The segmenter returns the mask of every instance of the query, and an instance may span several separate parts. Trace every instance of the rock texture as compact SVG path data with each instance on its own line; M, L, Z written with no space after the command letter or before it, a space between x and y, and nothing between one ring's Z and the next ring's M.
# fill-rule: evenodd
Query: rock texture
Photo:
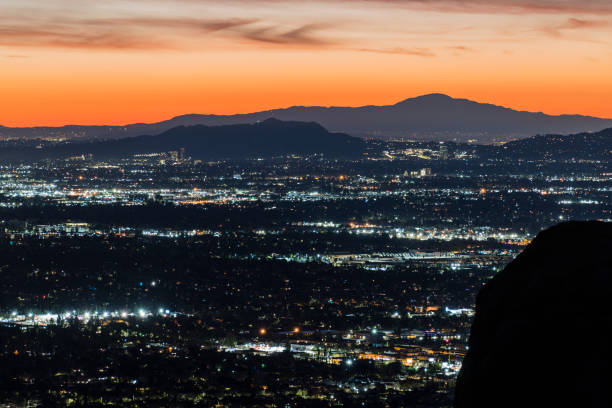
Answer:
M455 408L500 407L612 407L612 391L609 374L612 369L612 335L608 332L612 327L612 224L600 222L570 222L553 227L540 233L528 247L500 273L493 278L478 294L468 353L457 382L455 397Z

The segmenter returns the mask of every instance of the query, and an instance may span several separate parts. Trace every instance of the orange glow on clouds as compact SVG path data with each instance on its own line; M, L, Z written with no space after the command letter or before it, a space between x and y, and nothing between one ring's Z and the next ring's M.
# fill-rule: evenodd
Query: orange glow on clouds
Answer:
M159 121L184 113L232 114L295 105L340 105L391 104L409 97L435 92L527 110L556 114L575 113L612 118L612 90L611 3L602 1L554 0L443 1L435 0L427 2L406 0L368 1L229 0L225 2L186 0L113 0L94 6L68 0L25 0L18 2L0 1L3 18L0 22L0 124L7 126L82 124L118 124Z

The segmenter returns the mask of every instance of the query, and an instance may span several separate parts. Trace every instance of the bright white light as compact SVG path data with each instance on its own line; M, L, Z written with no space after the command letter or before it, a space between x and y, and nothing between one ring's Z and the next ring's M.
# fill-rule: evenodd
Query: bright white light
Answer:
M146 312L142 309L140 309L139 312L138 311L140 317L142 318L146 317Z
M107 318L109 315L109 313L105 311L104 313L103 311L103 318Z
M156 286L156 282L154 281L152 281L151 284L151 286Z
M162 308L159 309L159 314L163 314L164 313L164 309Z
M11 315L13 316L13 317L17 315L17 312L15 311L13 311Z
M167 308L165 311L165 314L169 314L170 312Z
M84 317L86 318L84 319L89 319L91 315L90 314L89 312L85 312Z
M375 328L373 328L371 332L372 332L372 334L376 335L377 333L377 329Z
M128 314L128 313L124 311L122 312L121 313L121 317L123 318L127 318Z
M346 364L350 366L353 364L353 361L349 359L349 360L346 361Z

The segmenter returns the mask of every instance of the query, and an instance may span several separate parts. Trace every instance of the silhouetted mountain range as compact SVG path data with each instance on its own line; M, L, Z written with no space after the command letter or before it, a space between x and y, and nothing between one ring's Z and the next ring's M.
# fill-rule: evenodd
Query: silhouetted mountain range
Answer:
M476 299L476 313L471 332L468 352L457 382L455 400L455 408L514 407L610 407L612 400L608 387L609 369L611 361L609 329L612 319L609 299L612 288L612 224L599 222L572 222L553 227L540 233L520 255L483 287Z
M269 119L259 123L210 127L202 125L176 127L159 135L133 137L114 140L91 142L77 142L51 145L43 148L36 148L32 146L13 146L0 149L0 161L6 162L23 161L35 161L44 159L61 158L92 154L98 159L129 157L135 154L167 152L184 148L193 159L247 158L293 154L312 154L319 153L333 157L352 157L361 155L365 147L365 143L362 139L338 133L331 133L316 123L290 122Z
M259 123L208 127L203 125L180 126L154 136L142 136L102 141L77 141L58 144L45 144L35 147L31 142L0 147L0 162L26 162L91 154L97 159L120 158L129 157L135 154L166 152L184 147L193 159L230 159L277 156L291 154L307 154L320 153L330 157L358 157L366 150L366 143L363 139L339 133L331 133L317 123L286 122L275 119L268 119ZM503 145L455 145L454 150L473 150L483 159L516 160L587 160L610 161L612 157L612 128L594 133L583 133L565 136L559 135L536 136L507 143ZM430 141L422 144L435 149Z
M571 135L546 135L533 137L510 142L496 149L498 157L529 160L538 159L546 159L565 160L572 159L591 160L612 159L612 128L593 133L582 133Z
M578 115L551 116L540 113L518 111L490 104L479 103L464 99L455 99L442 94L431 94L408 99L393 105L385 106L339 107L309 107L297 106L246 114L228 115L204 115L194 114L178 116L169 120L150 124L133 124L122 126L76 126L17 128L0 127L0 137L40 138L49 137L63 137L83 139L114 139L133 136L158 134L177 126L188 126L200 124L214 126L257 122L271 117L287 121L317 122L331 131L347 133L356 136L387 138L406 138L418 140L454 140L459 142L474 139L482 143L488 143L532 136L538 134L564 134L597 131L612 126L612 120Z

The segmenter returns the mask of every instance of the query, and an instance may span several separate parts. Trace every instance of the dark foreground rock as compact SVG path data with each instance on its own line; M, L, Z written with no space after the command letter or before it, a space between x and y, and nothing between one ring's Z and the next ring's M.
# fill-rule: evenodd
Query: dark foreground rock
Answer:
M455 408L501 407L612 407L612 391L609 374L612 369L612 336L608 333L612 326L612 224L599 222L572 222L559 225L542 232L520 255L482 289L477 297L476 314L471 333L470 347L456 386Z

